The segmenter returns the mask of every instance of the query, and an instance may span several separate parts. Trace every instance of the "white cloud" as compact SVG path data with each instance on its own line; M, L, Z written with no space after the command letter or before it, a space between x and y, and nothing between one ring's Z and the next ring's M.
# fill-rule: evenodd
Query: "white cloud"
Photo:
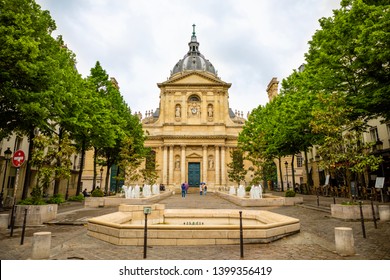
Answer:
M165 81L176 62L186 54L192 31L192 23L196 24L196 32L202 54L213 63L224 82L232 83L229 102L231 108L247 112L258 106L267 102L266 87L273 76L281 80L286 77L304 61L304 54L308 49L307 43L318 27L318 18L332 15L332 10L339 7L339 0L280 0L276 1L268 0L197 0L151 0L147 1L127 0L70 0L66 1L50 0L36 0L43 8L49 10L57 25L56 34L61 34L70 49L76 54L80 73L84 76L89 75L89 70L99 61L110 76L115 77L119 83L122 94L132 110L144 112L159 107L159 90L156 84Z

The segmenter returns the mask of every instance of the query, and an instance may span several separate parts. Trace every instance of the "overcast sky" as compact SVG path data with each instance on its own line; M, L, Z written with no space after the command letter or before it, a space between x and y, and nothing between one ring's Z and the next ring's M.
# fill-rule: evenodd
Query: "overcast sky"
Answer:
M272 77L277 77L279 81L288 76L304 62L304 53L308 51L308 42L319 27L318 19L333 15L332 9L338 9L340 0L176 0L47 0L36 0L44 10L49 10L58 27L53 36L61 34L69 48L76 54L78 70L84 77L88 76L92 67L99 61L110 77L115 77L119 84L121 93L133 112L140 111L144 115L146 110L156 109L159 104L159 89L156 84L167 80L174 65L186 54L192 33L192 25L196 23L196 33L200 51L215 67L220 78L224 81L232 84L229 93L229 104L232 109L243 111L244 115L259 105L265 105L268 101L266 88Z

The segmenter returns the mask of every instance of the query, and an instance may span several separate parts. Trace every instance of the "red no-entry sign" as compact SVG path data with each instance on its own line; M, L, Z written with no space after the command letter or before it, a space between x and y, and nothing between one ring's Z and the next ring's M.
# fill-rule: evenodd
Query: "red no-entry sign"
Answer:
M24 163L25 159L25 153L21 150L17 150L14 154L12 158L12 163L14 167L19 168Z

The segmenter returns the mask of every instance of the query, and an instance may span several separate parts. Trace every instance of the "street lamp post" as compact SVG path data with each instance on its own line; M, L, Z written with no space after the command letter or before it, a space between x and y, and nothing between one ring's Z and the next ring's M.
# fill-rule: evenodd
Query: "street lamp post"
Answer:
M6 179L7 179L6 175L8 168L8 162L10 161L12 154L12 152L9 147L8 147L6 151L4 152L5 166L4 173L4 177L1 191L0 196L0 211L4 210L3 209L3 205L4 189Z
M102 177L103 175L103 166L101 166L100 171L100 185L102 191L103 189ZM107 190L105 190L106 194L104 195L107 195Z
M288 162L286 160L285 162L284 165L285 163L286 173L286 178L287 186L287 190L289 190L288 174L288 168L287 170L288 166Z

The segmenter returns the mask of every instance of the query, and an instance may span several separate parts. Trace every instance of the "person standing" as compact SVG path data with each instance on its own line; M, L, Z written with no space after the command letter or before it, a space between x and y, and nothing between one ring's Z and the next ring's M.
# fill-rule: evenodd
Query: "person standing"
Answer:
M208 184L204 183L203 188L203 194L206 195L207 193L207 185Z
M182 198L185 199L186 197L187 190L186 189L186 184L184 183L182 183L181 188Z
M203 183L200 184L200 190L199 188L200 194L201 196L203 193Z
M188 194L189 184L186 182L184 183L185 185L186 194Z

